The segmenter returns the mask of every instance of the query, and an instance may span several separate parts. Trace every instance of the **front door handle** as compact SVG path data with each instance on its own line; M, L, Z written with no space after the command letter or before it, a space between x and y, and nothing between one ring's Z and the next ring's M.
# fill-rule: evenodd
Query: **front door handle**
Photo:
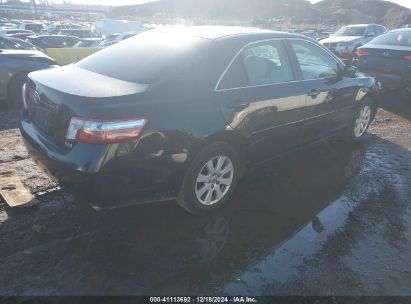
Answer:
M321 92L318 90L314 89L310 91L307 95L311 97L313 99L317 98L318 96L318 94L319 96Z

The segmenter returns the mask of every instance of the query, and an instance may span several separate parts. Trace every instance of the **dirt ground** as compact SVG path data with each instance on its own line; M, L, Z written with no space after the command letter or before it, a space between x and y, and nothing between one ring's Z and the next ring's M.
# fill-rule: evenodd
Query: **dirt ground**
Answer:
M38 169L30 159L22 144L17 126L18 111L0 112L0 171L15 170L25 185L41 201L37 206L21 209L11 209L0 199L0 295L270 295L411 295L411 105L396 103L396 98L387 96L364 142L357 145L330 142L293 154L247 173L228 205L219 213L206 217L193 217L170 202L96 212L73 195L62 190Z

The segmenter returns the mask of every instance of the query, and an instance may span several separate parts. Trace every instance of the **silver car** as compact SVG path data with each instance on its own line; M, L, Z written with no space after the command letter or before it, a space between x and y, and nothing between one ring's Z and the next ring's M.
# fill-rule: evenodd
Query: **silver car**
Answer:
M357 25L353 25L345 26L340 29L336 32L329 38L324 39L320 41L321 44L327 47L337 55L341 58L351 59L355 57L355 53L358 48L369 42L378 36L388 31L384 26L375 24L359 24Z

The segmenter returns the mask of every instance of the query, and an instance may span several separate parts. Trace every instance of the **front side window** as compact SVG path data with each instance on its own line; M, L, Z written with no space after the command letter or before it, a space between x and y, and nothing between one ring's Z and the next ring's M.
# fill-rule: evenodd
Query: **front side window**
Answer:
M325 51L319 47L311 43L303 41L291 41L291 44L297 58L297 60L301 69L302 75L305 80L309 80L333 77L337 76L339 70L338 63Z
M285 50L280 41L270 41L249 46L240 53L232 64L223 78L219 86L220 89L227 89L252 86L271 84L287 82L294 80L293 74Z

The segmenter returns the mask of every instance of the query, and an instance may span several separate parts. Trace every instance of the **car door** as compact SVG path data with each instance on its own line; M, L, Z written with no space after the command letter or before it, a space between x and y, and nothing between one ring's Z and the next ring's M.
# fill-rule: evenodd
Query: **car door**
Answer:
M306 101L306 109L304 121L304 143L309 143L313 141L327 137L339 131L344 128L351 122L352 110L359 87L355 78L350 78L342 76L343 64L328 51L322 47L315 43L307 40L289 39L287 42L290 48L290 52L296 60L300 76L304 80L303 85L306 91L305 99Z
M257 161L265 160L275 154L280 153L297 146L301 143L302 121L304 117L305 89L295 78L295 69L292 65L282 40L275 39L252 43L242 48L229 65L216 87L215 93L223 114L232 128L239 130L246 136L249 144L252 160Z

